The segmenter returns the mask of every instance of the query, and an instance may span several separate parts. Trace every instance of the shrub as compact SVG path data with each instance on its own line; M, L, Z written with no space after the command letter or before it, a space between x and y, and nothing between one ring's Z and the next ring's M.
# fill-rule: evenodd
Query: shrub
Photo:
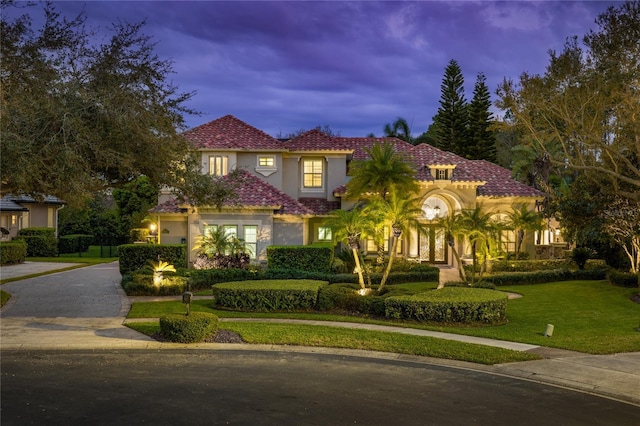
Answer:
M607 269L590 269L571 271L567 269L558 269L554 270L545 270L529 272L520 272L485 275L482 279L487 282L495 284L497 286L538 284L556 281L581 280L601 280L606 278Z
M80 234L69 235L61 236L58 241L58 250L60 254L84 252L88 250L94 238L92 235Z
M291 311L315 309L317 302L319 289L328 283L322 281L308 280L263 280L250 282L232 282L217 284L212 287L213 294L216 304L223 307L239 310L258 311Z
M185 343L194 343L203 341L214 334L217 330L218 326L218 317L209 313L197 312L193 312L188 315L180 314L174 314L165 316L160 318L160 331L163 338L170 342Z
M330 273L333 259L333 248L329 245L314 245L312 246L271 246L267 247L267 261L268 269L299 269L314 272L323 272Z
M27 244L27 257L54 257L58 255L58 245L54 228L38 227L32 228L23 228L18 233L18 237L25 240Z
M178 268L187 266L186 262L187 256L186 249L186 245L182 244L171 245L157 244L127 244L118 247L120 273L123 275L147 267L149 261L157 261L159 258L173 265Z
M202 254L197 257L193 264L195 269L248 269L251 262L250 256L245 253L235 253L230 255L220 254L215 254L211 256Z
M153 275L150 273L134 273L132 274L125 274L122 279L121 284L125 292L128 296L157 296L180 295L188 289L188 278L180 276L165 274L163 278L158 285L154 285Z
M189 284L192 290L195 291L206 289L210 289L214 284L233 281L241 281L263 279L263 277L260 272L244 269L205 269L203 270L191 270L189 273Z
M9 264L13 264L22 263L25 261L27 253L27 245L25 241L21 239L17 239L10 241L4 242L0 242L0 264L4 265Z
M530 257L530 253L521 251L522 252L517 253L517 257L515 252L508 252L506 255L506 259L509 260L513 260L517 258L519 260L528 260Z
M571 258L576 264L580 270L584 269L588 259L594 258L595 253L592 249L585 247L576 247L571 254Z
M630 272L623 272L615 270L610 270L607 276L608 281L613 285L623 287L638 287L638 275Z
M398 296L388 297L385 301L386 316L390 318L413 320L424 322L464 323L479 323L494 324L503 323L506 319L506 309L508 297L505 293L491 290L468 288L446 288L409 296Z

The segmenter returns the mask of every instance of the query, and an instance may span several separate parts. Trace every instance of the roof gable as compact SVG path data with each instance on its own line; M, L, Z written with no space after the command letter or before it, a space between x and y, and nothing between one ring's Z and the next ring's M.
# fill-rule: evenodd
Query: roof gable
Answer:
M242 121L231 115L228 115L186 131L183 135L198 149L231 149L254 150L283 150L283 146L281 142L262 131Z

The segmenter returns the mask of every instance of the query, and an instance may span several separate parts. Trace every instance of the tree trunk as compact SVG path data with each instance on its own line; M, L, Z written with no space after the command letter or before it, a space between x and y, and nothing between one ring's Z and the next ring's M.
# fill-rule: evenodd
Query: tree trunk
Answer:
M358 275L359 283L361 290L365 288L364 278L363 277L362 268L360 262L358 250L352 247L352 251L354 256L356 267L356 271Z
M379 284L378 292L381 292L387 280L390 273L393 261L394 260L398 242L399 238L394 235L393 239L392 248L387 266L383 274L380 285Z

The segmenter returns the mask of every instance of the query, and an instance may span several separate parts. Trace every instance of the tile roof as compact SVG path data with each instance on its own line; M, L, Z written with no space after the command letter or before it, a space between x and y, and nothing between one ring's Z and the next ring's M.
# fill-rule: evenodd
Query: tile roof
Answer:
M280 191L262 179L242 169L234 178L233 183L235 186L236 197L223 205L226 207L234 207L241 206L245 208L252 208L273 209L275 215L311 215L316 214L312 210L296 200ZM189 205L188 201L183 203L173 199L156 206L149 211L152 213L184 213Z
M242 121L231 115L227 115L184 132L183 134L196 148L203 149L231 149L254 150L272 150L279 151L284 150L283 144L266 133Z
M306 207L313 211L317 215L324 215L341 208L341 201L330 201L323 198L300 198L298 201Z
M342 143L338 138L332 137L317 129L313 129L287 141L283 144L289 151L345 151L350 152L352 148Z

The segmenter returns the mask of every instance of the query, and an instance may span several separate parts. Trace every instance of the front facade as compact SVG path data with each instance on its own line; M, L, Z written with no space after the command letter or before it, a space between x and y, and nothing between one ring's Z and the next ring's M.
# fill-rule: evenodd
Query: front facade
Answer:
M332 210L352 208L357 200L346 198L345 186L349 179L348 172L351 161L367 159L365 149L377 143L392 143L397 151L403 153L415 168L423 214L418 219L429 232L420 232L416 229L402 235L398 253L413 260L456 266L443 232L436 224L437 219L479 205L497 215L504 215L515 206L525 205L532 211L544 195L538 191L512 179L510 171L484 160L468 160L425 144L414 146L396 138L353 138L329 136L317 130L312 130L288 141L280 141L232 116L228 115L190 130L184 134L201 154L202 172L222 177L234 168L241 169L241 183L238 188L238 198L219 211L215 208L197 208L177 202L169 192L161 194L158 205L150 212L158 227L160 244L187 243L191 260L195 260L196 253L191 250L197 237L219 227L243 240L255 261L266 261L266 247L273 245L303 245L331 241L331 231L323 226L323 221ZM522 250L529 252L532 259L540 250L535 245L551 244L554 232L546 231L538 235L529 235ZM515 251L515 235L505 231L503 241L506 251ZM371 241L363 241L364 251L373 254L376 250ZM469 252L463 241L459 241L457 249L462 254Z
M10 240L18 234L20 229L34 227L45 227L54 228L57 236L58 222L58 212L64 206L64 202L56 197L48 196L41 200L37 200L30 196L20 195L21 196L7 195L0 199L0 239L5 240Z

